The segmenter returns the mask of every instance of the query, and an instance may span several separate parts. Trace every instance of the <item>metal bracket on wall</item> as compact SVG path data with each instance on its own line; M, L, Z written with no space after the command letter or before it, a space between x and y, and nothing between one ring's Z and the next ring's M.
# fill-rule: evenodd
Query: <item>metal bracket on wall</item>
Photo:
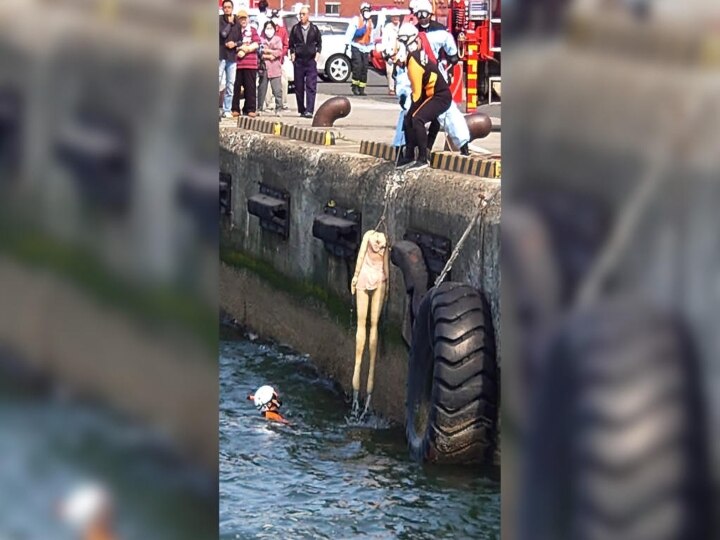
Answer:
M131 161L132 142L127 129L116 120L103 117L96 113L92 115L82 115L60 128L55 148L56 154L60 161L72 171L81 191L93 205L98 204L108 210L123 214L128 208L131 200L132 188Z
M19 166L20 160L20 150L22 114L22 100L19 91L9 88L0 88L0 182L6 177L15 176L2 174L6 167L13 171Z
M177 190L178 204L193 216L197 229L204 238L210 240L217 239L218 229L217 211L218 203L218 193L215 189L214 178L217 171L217 163L207 162L195 162L187 165L183 170Z
M264 229L280 235L283 239L287 240L289 236L290 218L290 194L286 191L277 189L259 182L260 189L260 193L249 198L247 204L248 212L252 215L257 216L260 220L260 226Z
M435 280L442 272L452 252L452 247L450 239L437 235L412 229L408 229L403 237L404 240L413 242L420 247L428 272L429 282L428 286L431 287Z
M220 215L232 216L232 176L227 173L219 172L219 197Z
M329 201L322 213L314 218L312 233L314 237L322 240L327 251L340 258L349 259L353 258L357 252L360 243L361 213L355 210L339 206L333 201Z

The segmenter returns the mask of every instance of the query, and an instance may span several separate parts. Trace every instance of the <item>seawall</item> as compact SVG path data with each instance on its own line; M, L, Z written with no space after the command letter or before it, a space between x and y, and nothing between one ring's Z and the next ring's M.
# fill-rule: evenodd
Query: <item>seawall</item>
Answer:
M313 221L330 202L338 207L351 208L361 214L361 234L377 225L383 215L391 247L411 229L448 238L454 248L478 209L479 196L489 200L500 187L500 181L428 169L408 174L397 174L391 162L358 154L348 147L316 146L278 137L233 128L220 130L220 172L230 177L232 215L224 218L221 231L220 306L234 317L264 336L278 340L312 356L318 367L349 391L354 359L356 320L349 285L355 263L330 254L321 240L313 237ZM391 419L403 421L407 354L401 331L407 297L401 271L391 264L389 296L380 324L380 339L373 402L376 409ZM496 333L499 328L499 244L500 196L493 197L457 257L449 279L470 284L483 292L490 301ZM259 182L289 195L289 233L287 238L261 228L258 217L248 214L247 199L259 193Z

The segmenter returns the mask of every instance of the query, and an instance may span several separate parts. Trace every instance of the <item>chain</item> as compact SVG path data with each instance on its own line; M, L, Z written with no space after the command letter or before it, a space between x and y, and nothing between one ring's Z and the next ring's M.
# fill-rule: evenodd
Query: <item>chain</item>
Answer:
M436 288L438 286L444 281L451 269L462 248L470 233L487 208L490 204L500 192L499 187L489 198L485 198L480 194L476 211L471 221L461 237L447 262L441 273L437 278L434 284Z

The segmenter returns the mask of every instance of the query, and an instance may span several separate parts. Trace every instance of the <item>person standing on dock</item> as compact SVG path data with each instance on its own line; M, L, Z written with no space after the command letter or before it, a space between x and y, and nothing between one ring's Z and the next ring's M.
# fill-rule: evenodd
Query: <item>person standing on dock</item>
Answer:
M260 43L260 38L258 33L249 23L247 10L240 10L237 15L241 30L241 41L237 53L237 71L232 109L236 116L240 116L240 96L239 87L242 86L244 90L244 104L242 113L250 117L256 117L257 101L258 50Z
M262 110L266 97L268 85L270 85L275 102L274 111L276 115L279 115L282 109L282 94L281 81L283 45L280 37L276 35L276 28L274 23L268 19L262 31L262 59L261 66L264 66L264 70L261 70L258 92L258 108Z
M371 10L370 6L367 2L363 2L360 6L360 16L354 17L348 27L346 34L346 40L351 50L351 57L352 75L351 90L354 95L365 96L365 89L367 85L367 78L370 53L374 46L374 32L373 23L371 19Z
M458 49L454 38L445 26L432 19L433 13L433 6L430 0L417 0L415 6L418 22L416 26L422 46L432 62L436 63L440 72L449 86L452 84L452 72L459 59ZM470 140L470 135L465 118L453 102L447 112L440 115L437 122L431 123L428 133L428 146L431 151L438 135L441 125L450 139L462 155L469 155L468 144Z
M291 59L294 65L294 74L295 90L298 112L303 118L313 118L317 85L317 62L322 49L322 40L319 28L309 20L309 6L303 5L299 12L299 22L293 26L290 33L289 48Z
M271 10L270 20L275 24L276 35L281 39L283 46L281 61L281 68L286 58L288 54L289 46L289 35L288 31L285 27L278 10ZM281 69L282 108L281 111L288 111L287 103L288 83L288 79L285 70ZM268 92L263 108L270 110L274 105L274 96Z
M400 17L397 15L393 15L390 22L384 27L382 34L382 44L383 52L386 62L386 73L388 84L388 95L396 95L395 89L394 66L392 59L396 51L398 31L400 27Z
M241 39L240 26L236 22L233 12L234 6L232 0L224 0L222 5L223 13L220 17L219 26L219 83L221 86L224 75L225 83L222 105L222 116L226 118L232 118L231 110L236 74L236 51L238 44Z
M452 103L452 99L449 87L436 64L423 49L417 28L409 24L402 24L398 34L398 40L403 49L407 51L407 72L411 86L411 99L412 103L405 117L404 129L406 140L405 155L399 160L398 165L409 170L418 170L429 166L428 153L428 133L425 126L429 123L438 122L438 117L447 111ZM417 148L417 158L414 157Z

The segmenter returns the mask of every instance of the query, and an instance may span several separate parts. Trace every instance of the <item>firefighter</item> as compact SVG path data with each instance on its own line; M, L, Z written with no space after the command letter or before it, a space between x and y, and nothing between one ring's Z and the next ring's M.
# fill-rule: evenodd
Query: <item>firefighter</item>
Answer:
M398 166L411 170L417 170L428 167L428 133L425 126L429 123L436 122L439 116L448 110L452 102L449 86L439 70L437 63L433 61L422 47L418 30L415 26L405 23L401 27L398 33L398 42L407 52L406 68L411 87L411 105L405 117L404 129L406 141L405 154L398 162ZM414 156L417 148L417 158Z
M365 89L367 85L367 78L370 54L374 46L374 32L373 23L371 19L371 10L370 6L367 2L363 2L360 6L360 17L354 17L348 27L346 35L346 40L351 50L351 57L352 75L351 90L354 95L365 96Z
M252 401L258 410L265 419L269 421L289 425L289 423L282 415L279 410L282 403L276 390L271 385L264 385L257 389L255 393L247 396L248 400Z
M418 19L417 27L424 49L433 61L437 63L440 71L447 82L451 84L451 76L453 68L459 61L458 49L452 34L441 24L436 21L432 20L433 8L430 0L417 0L415 6L415 13ZM469 155L468 145L470 138L469 130L464 117L453 103L448 112L439 118L437 123L432 124L429 131L429 145L431 149L438 135L441 123L444 126L446 133L456 147L460 149L461 155Z

